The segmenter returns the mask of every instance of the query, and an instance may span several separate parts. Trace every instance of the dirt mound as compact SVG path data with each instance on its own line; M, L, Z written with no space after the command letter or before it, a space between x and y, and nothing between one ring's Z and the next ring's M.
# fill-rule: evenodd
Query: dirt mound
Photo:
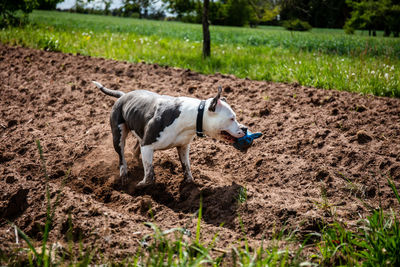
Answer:
M6 221L11 220L32 237L40 239L46 216L45 184L35 140L41 140L50 179L51 194L53 201L69 168L71 172L66 180L51 237L52 241L66 241L68 236L87 244L96 243L105 256L118 258L132 253L143 235L152 231L142 224L151 220L162 228L185 227L195 233L196 217L201 195L203 200L203 240L210 240L218 231L219 239L218 246L224 246L241 237L240 219L252 243L258 242L264 235L268 238L280 228L298 229L300 234L312 231L335 218L347 223L351 228L362 217L368 215L368 209L358 198L374 208L381 202L384 208L393 208L396 203L386 181L389 174L394 180L397 187L400 183L400 100L309 88L303 86L253 81L220 74L206 76L191 71L142 63L136 64L0 45L0 114L0 248L5 249L15 241L14 233ZM224 95L235 111L240 122L249 126L253 132L259 131L264 134L245 155L223 143L207 138L194 140L190 154L195 184L185 184L176 150L156 152L154 160L157 180L154 186L139 191L134 185L143 177L143 167L132 158L134 139L129 137L127 152L130 180L123 188L118 181L117 155L113 150L108 118L114 99L103 94L90 83L96 80L113 89L125 91L144 89L175 96L183 95L205 99L214 95L218 85L222 86Z

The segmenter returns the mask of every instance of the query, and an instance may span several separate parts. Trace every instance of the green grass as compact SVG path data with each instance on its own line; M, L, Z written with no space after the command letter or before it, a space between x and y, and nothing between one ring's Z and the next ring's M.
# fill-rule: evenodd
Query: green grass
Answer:
M215 26L211 26L212 55L210 59L201 60L202 34L200 25L171 22L152 21L104 16L88 15L42 11L36 11L30 15L31 24L23 28L5 28L0 31L0 41L12 45L19 45L53 51L59 51L136 62L144 61L150 63L187 68L207 74L219 72L253 79L280 82L297 82L304 85L328 89L334 89L386 96L400 97L400 40L394 38L368 37L363 32L353 36L345 35L342 30L324 29L314 29L310 32L302 33L285 31L280 27L261 27L257 29Z

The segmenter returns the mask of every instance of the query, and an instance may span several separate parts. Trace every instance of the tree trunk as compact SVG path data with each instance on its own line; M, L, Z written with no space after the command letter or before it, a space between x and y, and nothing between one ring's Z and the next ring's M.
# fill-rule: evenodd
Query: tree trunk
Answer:
M384 37L389 37L391 33L391 30L386 26L384 29Z
M210 56L210 40L209 23L208 18L209 4L209 0L204 0L203 7L202 25L203 27L203 58L206 58Z

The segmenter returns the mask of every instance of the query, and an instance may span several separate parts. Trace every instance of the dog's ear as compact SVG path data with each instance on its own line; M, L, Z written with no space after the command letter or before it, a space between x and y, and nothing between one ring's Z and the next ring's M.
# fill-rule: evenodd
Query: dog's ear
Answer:
M209 107L209 111L215 112L216 108L216 107L221 96L222 89L220 85L218 88L218 92L216 97L213 98Z

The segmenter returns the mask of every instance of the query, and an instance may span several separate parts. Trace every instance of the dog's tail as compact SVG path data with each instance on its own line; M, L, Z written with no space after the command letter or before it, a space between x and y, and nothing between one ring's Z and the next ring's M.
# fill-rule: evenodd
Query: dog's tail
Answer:
M101 84L95 81L92 81L102 92L106 94L114 97L119 98L125 94L124 92L116 90L111 90L105 87Z

